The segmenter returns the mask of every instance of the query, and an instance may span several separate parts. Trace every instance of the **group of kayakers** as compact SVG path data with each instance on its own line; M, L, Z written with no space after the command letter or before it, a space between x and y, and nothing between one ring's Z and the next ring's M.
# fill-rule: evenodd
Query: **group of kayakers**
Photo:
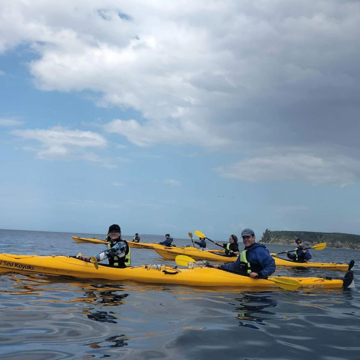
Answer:
M232 234L229 239L229 243L224 244L213 241L216 245L225 248L225 256L238 256L237 260L231 263L220 265L213 265L214 268L218 268L227 271L235 272L255 278L266 278L275 272L276 267L274 259L266 248L264 244L254 242L256 241L254 230L247 228L242 231L241 236L245 247L243 251L239 252L238 240L237 236ZM121 238L121 229L119 225L114 224L109 227L106 239L108 242L107 249L101 252L95 256L96 261L101 261L108 259L110 266L122 268L131 266L131 251L127 241ZM292 253L286 251L288 258L296 262L306 262L312 258L308 250L304 248L302 239L296 239L297 248ZM158 243L165 246L171 246L173 241L169 234L165 234L165 240ZM201 248L206 248L206 238L200 238L195 243ZM91 261L91 258L87 256L78 256L79 259L86 261ZM137 232L132 242L140 242L140 238Z

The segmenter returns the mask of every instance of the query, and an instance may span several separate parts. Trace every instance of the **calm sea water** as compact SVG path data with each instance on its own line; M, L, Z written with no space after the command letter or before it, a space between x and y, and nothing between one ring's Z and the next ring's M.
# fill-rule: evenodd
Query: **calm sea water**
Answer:
M226 292L206 291L194 288L173 286L156 286L104 281L93 281L12 274L0 274L0 359L98 359L102 358L121 359L208 359L284 359L341 360L360 359L360 295L357 289L332 291L318 290L289 292L285 291L243 292L238 289ZM71 235L104 238L104 234L79 234L0 230L0 253L51 255L57 254L74 255L78 253L93 255L102 250L104 245L78 244L71 239ZM312 251L313 260L342 262L357 261L354 269L355 277L359 277L360 251L326 249L322 251ZM153 250L132 249L132 265L160 263L175 264L164 260ZM277 274L309 276L313 275L343 277L344 273L316 270L298 273L290 269L278 269ZM163 240L163 236L141 236L143 242L157 242ZM271 252L279 252L287 248L273 245L268 247ZM179 245L190 245L189 239L176 239L175 243Z

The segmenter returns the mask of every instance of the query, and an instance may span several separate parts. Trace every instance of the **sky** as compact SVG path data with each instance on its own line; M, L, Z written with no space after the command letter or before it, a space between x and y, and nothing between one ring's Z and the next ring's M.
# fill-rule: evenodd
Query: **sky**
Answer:
M355 0L268 0L180 1L63 0L61 4L42 0L0 1L0 228L89 233L106 233L110 224L119 223L124 234L170 234L174 237L187 238L187 232L202 231L210 238L226 241L231 233L239 236L245 227L253 228L258 239L265 229L276 230L337 232L360 234L360 2Z

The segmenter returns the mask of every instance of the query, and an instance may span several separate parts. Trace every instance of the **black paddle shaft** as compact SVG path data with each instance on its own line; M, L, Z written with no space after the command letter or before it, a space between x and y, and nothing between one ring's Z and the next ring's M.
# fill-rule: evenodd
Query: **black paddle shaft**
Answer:
M223 248L223 246L218 244L214 241L210 239L207 237L204 238L210 241L218 246Z
M313 249L311 248L313 247L306 247L301 250L304 250ZM278 253L275 255L283 254L287 253L286 252L286 251L283 252ZM298 249L294 250L291 250L287 251L288 252L294 252L298 250Z

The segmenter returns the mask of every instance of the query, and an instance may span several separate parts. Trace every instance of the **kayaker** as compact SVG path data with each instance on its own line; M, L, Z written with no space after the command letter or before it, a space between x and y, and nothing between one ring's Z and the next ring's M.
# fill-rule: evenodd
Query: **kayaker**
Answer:
M136 233L132 241L136 243L139 243L140 242L140 238L138 234L139 233Z
M218 268L231 271L238 272L242 274L250 276L252 278L266 278L274 272L276 268L275 262L269 252L264 245L259 243L255 243L255 234L253 230L247 228L243 230L241 234L245 247L235 262L221 265L214 265L215 268Z
M309 250L304 248L304 244L302 240L298 238L297 240L296 238L296 243L298 247L295 249L294 253L290 253L289 251L286 251L287 257L295 262L303 263L306 262L312 258L311 254L310 254Z
M109 243L107 245L107 249L101 252L95 256L98 261L103 261L104 259L108 259L109 265L115 267L124 268L131 265L131 251L128 245L127 241L121 238L121 229L119 225L114 224L109 227L107 238L109 239ZM80 256L79 259L86 261L90 261L90 258L87 256Z
M172 246L173 238L170 237L170 234L166 234L165 236L165 240L163 242L159 242L159 244L166 246Z
M236 235L232 234L229 238L229 243L225 244L223 243L213 242L217 245L224 248L225 250L225 255L228 256L238 256L239 254L238 239Z
M195 245L196 244L201 248L206 248L206 243L205 238L199 238L199 241L195 241Z

